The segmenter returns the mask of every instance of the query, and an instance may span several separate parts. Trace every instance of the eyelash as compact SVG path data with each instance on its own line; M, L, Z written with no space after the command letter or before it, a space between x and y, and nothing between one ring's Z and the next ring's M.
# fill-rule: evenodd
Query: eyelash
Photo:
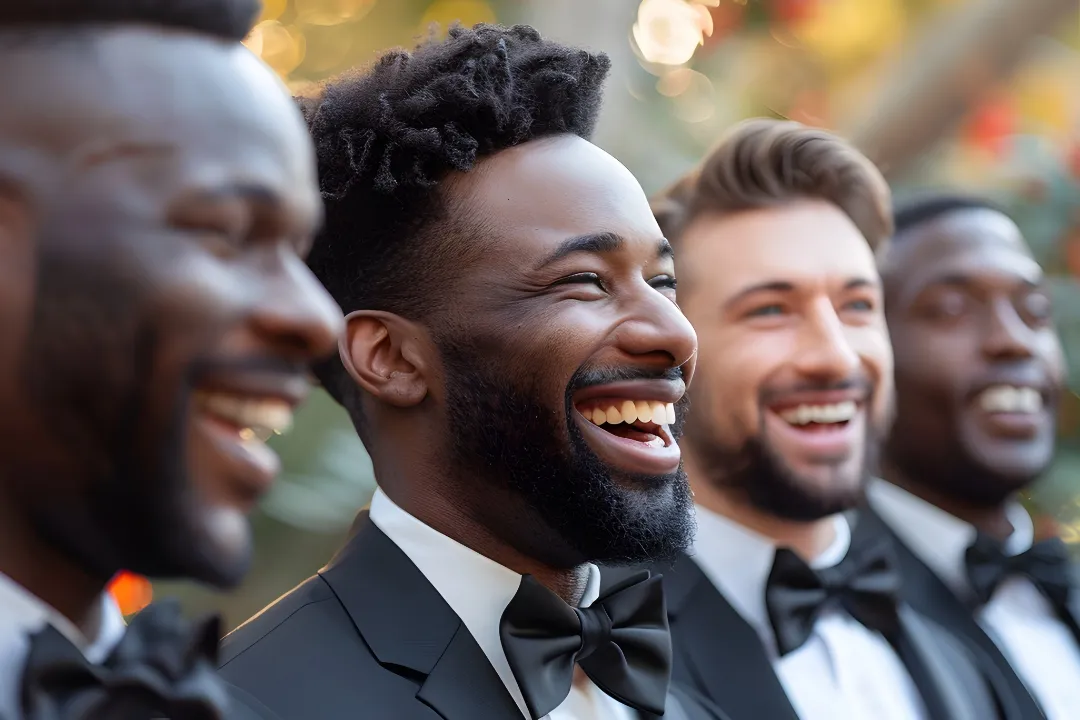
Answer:
M579 273L559 280L553 285L584 284L594 284L603 289L607 289L599 275L595 273ZM655 288L668 288L673 290L677 289L677 279L667 275L654 278L649 282Z

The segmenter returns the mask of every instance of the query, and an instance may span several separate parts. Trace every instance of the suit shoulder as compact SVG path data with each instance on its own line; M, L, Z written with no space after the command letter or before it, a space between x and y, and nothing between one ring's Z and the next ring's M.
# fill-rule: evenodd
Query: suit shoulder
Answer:
M332 605L338 605L336 598L326 582L316 574L282 596L232 631L222 640L219 657L219 665L225 667L243 654L256 647L259 642L286 625L296 623L304 623L309 620L312 612L334 612ZM332 607L319 607L328 605Z

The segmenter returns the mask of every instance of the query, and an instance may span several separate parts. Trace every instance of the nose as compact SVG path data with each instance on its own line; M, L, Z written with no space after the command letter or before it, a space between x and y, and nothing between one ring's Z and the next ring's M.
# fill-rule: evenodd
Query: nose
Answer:
M638 294L627 316L619 325L616 331L617 347L623 352L633 357L636 362L649 364L659 369L682 367L684 380L689 385L695 367L698 345L696 332L689 321L675 303L654 288L646 286L645 290Z
M803 376L830 381L841 380L849 377L859 369L861 360L858 353L850 341L844 325L838 316L831 302L824 301L806 318L799 335L799 345L795 363L796 368Z
M336 349L338 339L344 328L343 312L299 257L294 254L287 254L279 266L280 270L272 279L264 284L265 290L255 304L252 320L257 333L277 351L288 355L291 360L309 362L328 356Z
M989 360L1009 360L1029 358L1033 356L1032 341L1032 330L1016 310L1011 300L1006 298L999 298L990 304L983 337L983 353Z

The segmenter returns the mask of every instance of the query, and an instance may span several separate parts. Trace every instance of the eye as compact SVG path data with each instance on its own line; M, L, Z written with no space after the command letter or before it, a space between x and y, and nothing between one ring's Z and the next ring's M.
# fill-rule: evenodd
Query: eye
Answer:
M677 281L675 277L667 275L657 276L649 281L654 288L665 288L675 290L677 289Z
M926 304L924 311L927 316L934 319L958 319L968 311L969 301L965 294L955 291L940 292Z
M747 313L747 317L766 317L783 315L785 311L782 305L776 304L768 304L751 310Z
M1039 322L1044 322L1050 320L1053 312L1052 301L1046 294L1038 292L1029 294L1022 299L1020 310L1029 317Z
M589 272L579 273L558 280L552 283L552 287L567 285L593 285L602 290L606 289L602 280L598 274Z
M855 299L844 304L843 309L852 310L859 312L869 312L874 310L875 306L873 301L866 299Z

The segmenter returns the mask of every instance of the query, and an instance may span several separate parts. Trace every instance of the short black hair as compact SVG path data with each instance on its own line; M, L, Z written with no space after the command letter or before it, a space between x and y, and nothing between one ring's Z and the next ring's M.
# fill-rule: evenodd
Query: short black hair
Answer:
M918 226L951 212L974 209L987 209L1009 216L1005 209L990 198L953 192L923 192L897 202L894 206L894 237L898 237Z
M0 2L0 31L37 30L55 30L59 31L122 24L141 24L190 31L236 41L243 40L261 11L261 0L25 0L21 2Z
M449 304L445 292L452 265L483 245L476 239L498 230L478 226L444 190L452 171L470 172L481 158L538 138L569 134L590 138L601 107L602 86L611 64L606 56L544 40L532 27L479 24L471 28L451 27L446 40L422 42L412 53L399 49L386 53L368 70L329 81L315 97L299 99L317 148L318 167L326 212L325 223L307 262L346 314L358 309L379 309L417 320ZM335 358L316 369L316 373L331 395L348 407L352 384Z

